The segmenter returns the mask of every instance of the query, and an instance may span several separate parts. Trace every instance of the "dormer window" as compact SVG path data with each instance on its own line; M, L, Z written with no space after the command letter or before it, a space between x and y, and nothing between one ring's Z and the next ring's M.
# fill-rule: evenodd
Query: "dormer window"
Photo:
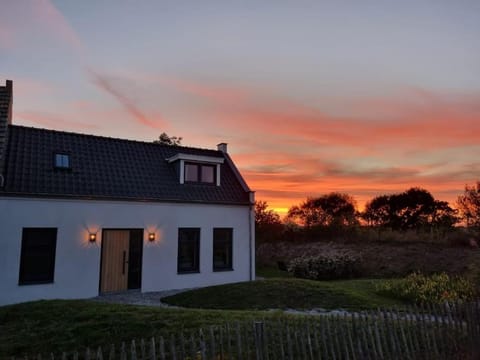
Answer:
M216 171L216 165L205 164L185 163L185 170L184 174L185 178L185 182L196 182L201 183L214 184L216 179L215 173Z
M60 169L70 169L70 157L68 154L60 153L55 153L54 158L54 164L55 168Z
M190 183L191 184L197 183L198 184L210 184L220 186L221 181L220 176L221 164L225 163L223 157L209 156L178 153L178 154L166 159L170 163L174 164L178 175L180 184Z

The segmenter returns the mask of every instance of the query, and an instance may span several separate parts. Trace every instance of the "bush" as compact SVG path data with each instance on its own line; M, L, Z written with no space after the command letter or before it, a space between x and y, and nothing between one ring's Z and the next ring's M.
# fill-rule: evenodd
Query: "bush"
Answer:
M465 301L473 300L475 296L475 292L473 284L467 279L460 277L451 277L445 273L435 274L430 276L426 276L420 273L412 273L403 279L394 281L387 281L377 287L377 292L385 295L402 299L416 303L428 303L432 304L437 303Z
M324 280L345 279L359 276L361 272L360 267L360 259L351 255L345 254L340 255L331 255L327 256L323 255L318 256L306 257L305 256L296 258L291 261L288 266L288 271L296 277L315 280Z

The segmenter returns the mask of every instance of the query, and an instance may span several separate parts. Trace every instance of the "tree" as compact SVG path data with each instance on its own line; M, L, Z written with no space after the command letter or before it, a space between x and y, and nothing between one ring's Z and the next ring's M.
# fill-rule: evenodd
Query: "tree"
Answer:
M183 139L182 137L171 136L171 138L167 133L163 132L159 137L159 139L153 141L154 143L159 144L174 146L180 146Z
M431 193L424 189L418 188L411 188L403 193L392 195L390 198L390 205L392 213L390 218L392 226L394 230L405 230L417 228L427 225L429 216L433 213L435 200L431 194Z
M402 193L378 196L367 203L361 217L366 220L369 225L389 228L393 230L400 230L405 231L410 229L431 228L450 228L457 222L456 211L449 206L447 202L435 200L431 193L424 189L418 188L411 188Z
M334 192L315 198L307 198L307 200L298 206L294 206L289 209L287 217L302 224L306 227L317 225L333 227L337 226L340 227L350 226L358 224L356 213L356 202L351 195Z
M366 203L364 212L360 216L366 221L368 225L375 226L383 226L389 223L391 211L390 204L390 196L386 195L382 195L377 197Z
M457 207L460 213L461 219L464 220L467 226L480 228L480 181L477 181L476 184L471 186L467 185L465 187L464 194L459 196L457 200Z
M431 223L433 227L438 228L447 229L453 227L459 220L458 214L458 210L454 209L449 206L448 202L435 200L434 207L431 217L430 223Z
M283 230L283 225L280 219L280 217L275 211L268 209L268 205L266 201L255 201L255 221L256 239L258 243L266 241L277 240L282 236Z
M261 226L270 225L281 224L280 217L275 211L271 210L267 210L268 206L267 201L255 201L255 221L256 225Z

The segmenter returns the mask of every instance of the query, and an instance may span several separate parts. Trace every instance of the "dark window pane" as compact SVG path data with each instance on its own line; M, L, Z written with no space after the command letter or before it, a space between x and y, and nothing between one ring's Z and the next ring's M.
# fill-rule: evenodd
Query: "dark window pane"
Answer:
M202 165L201 170L201 181L204 182L209 183L213 183L215 180L215 170L214 166Z
M185 181L190 182L197 182L199 181L198 176L198 165L194 164L185 164Z
M178 263L177 267L179 273L186 272L199 272L199 251L200 229L196 228L179 228L178 247Z
M54 274L57 228L23 228L19 280L19 284L29 284L53 282Z
M229 228L214 228L213 249L213 267L214 271L223 270L233 270L232 251L232 239L233 229Z

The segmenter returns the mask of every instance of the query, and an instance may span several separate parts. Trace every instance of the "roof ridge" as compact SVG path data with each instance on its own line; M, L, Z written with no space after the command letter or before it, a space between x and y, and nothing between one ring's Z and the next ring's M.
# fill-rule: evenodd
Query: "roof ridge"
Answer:
M110 141L115 141L135 143L148 144L169 148L176 148L196 150L209 151L215 152L224 154L222 152L216 149L212 149L196 147L179 145L168 145L164 144L154 143L153 140L151 142L131 139L118 138L109 136L89 134L60 130L41 128L30 126L20 125L14 124L10 124L9 127L17 128L21 128L30 130L57 133L87 137L109 140Z

